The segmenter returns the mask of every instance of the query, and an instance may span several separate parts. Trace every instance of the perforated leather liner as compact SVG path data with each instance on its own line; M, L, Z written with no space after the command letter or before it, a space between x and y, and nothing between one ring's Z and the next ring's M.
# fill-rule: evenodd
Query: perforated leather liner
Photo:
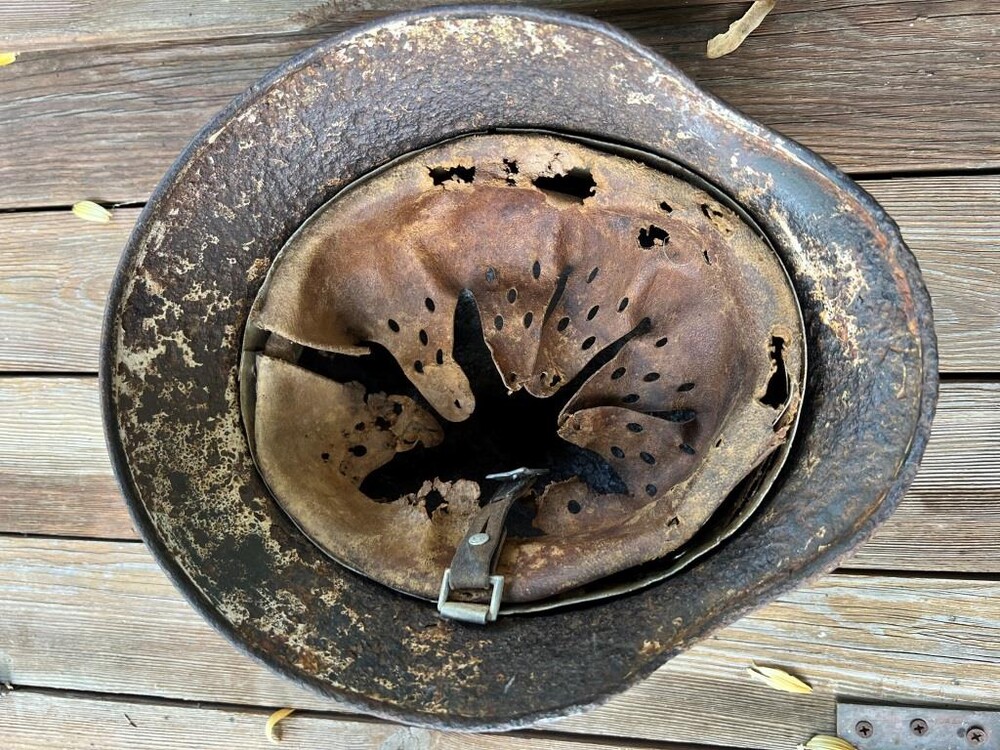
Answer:
M489 489L484 474L512 468L516 457L551 470L527 500L498 561L508 603L545 599L679 550L708 522L733 491L784 442L798 415L804 366L801 320L785 271L766 241L721 199L688 180L637 160L550 135L510 133L466 137L411 155L344 191L312 216L280 253L251 311L243 361L244 415L258 467L280 505L314 542L343 564L403 592L434 599L444 570ZM476 362L477 340L488 363Z

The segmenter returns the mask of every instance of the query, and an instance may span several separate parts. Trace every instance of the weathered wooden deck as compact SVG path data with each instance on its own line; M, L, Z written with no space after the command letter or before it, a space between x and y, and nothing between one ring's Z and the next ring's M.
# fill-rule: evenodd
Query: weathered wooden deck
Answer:
M227 101L270 67L337 30L416 2L346 0L311 5L282 0L200 4L146 0L8 0L0 6L0 51L19 51L18 61L0 70L0 682L14 685L0 700L0 748L267 747L262 728L269 710L286 705L305 709L283 723L286 747L363 748L650 748L673 743L787 749L819 732L832 732L837 698L1000 707L1000 5L973 0L847 0L823 2L784 0L736 54L715 61L703 57L705 41L739 15L747 4L704 0L535 3L589 13L621 26L680 65L704 86L757 118L806 144L851 174L890 210L920 261L934 300L944 382L933 437L919 477L894 518L839 571L758 611L669 663L652 678L598 710L515 735L479 737L412 730L351 715L277 677L235 651L183 601L136 538L104 453L95 374L102 306L118 256L139 208L188 139ZM811 696L787 695L746 679L744 669L751 660L785 666L813 683ZM110 225L84 224L67 207L83 197L122 204Z

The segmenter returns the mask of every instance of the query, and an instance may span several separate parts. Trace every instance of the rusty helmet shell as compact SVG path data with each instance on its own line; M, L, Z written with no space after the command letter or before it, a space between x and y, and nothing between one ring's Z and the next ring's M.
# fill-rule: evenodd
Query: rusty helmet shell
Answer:
M155 556L198 610L234 643L274 669L348 706L412 723L468 729L509 728L593 706L651 673L669 658L749 610L831 568L892 512L913 477L928 437L937 393L937 360L930 305L916 262L883 210L855 184L813 153L723 105L666 62L612 27L577 17L522 8L442 8L385 19L329 40L279 68L240 97L201 132L156 189L126 247L108 304L101 367L103 408L111 458L137 527ZM810 369L798 434L782 474L759 511L728 541L678 575L639 591L583 607L501 620L486 629L440 620L431 605L349 571L312 544L279 508L253 465L241 418L238 371L249 310L276 255L303 222L343 188L393 159L472 132L517 127L581 133L648 152L685 166L733 200L761 228L788 270L804 315Z

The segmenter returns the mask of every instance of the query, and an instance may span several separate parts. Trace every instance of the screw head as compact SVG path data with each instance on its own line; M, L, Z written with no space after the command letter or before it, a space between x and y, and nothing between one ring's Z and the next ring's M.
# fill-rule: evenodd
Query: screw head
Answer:
M862 720L855 725L855 730L858 735L863 738L869 738L873 733L873 726L870 721Z
M911 721L909 726L911 730L915 735L920 736L924 735L928 730L928 725L925 720L918 718Z
M480 532L473 535L469 537L468 542L469 546L480 546L488 542L490 538L488 534Z
M984 744L987 738L987 733L981 726L974 726L969 728L965 735L967 740L970 744L978 746Z

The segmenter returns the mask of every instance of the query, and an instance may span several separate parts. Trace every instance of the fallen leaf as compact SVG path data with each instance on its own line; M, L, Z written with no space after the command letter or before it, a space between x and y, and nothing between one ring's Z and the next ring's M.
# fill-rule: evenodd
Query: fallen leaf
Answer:
M756 0L742 17L730 25L727 31L710 39L707 46L707 56L714 59L730 54L738 48L753 30L757 28L766 16L776 6L776 0Z
M112 214L107 209L92 201L86 200L75 203L72 207L73 214L79 218L85 220L100 223L109 223L112 218Z
M751 677L766 684L775 689L798 694L809 694L813 692L812 687L800 679L780 669L753 664L747 671Z
M857 750L854 745L839 737L828 735L816 735L803 745L798 745L797 750Z
M266 735L269 740L274 743L278 743L280 739L280 734L276 732L276 727L278 723L292 714L295 709L291 708L282 708L272 713L268 718L265 729Z
M15 62L19 54L15 52L0 52L0 67L6 66L11 64Z

